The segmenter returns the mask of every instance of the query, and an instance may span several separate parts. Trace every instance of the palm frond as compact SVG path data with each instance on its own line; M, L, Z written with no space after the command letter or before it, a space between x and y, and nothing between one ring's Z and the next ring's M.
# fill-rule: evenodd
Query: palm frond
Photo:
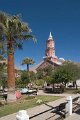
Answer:
M5 37L3 38L6 38L7 42L6 46L7 45L8 47L10 42L8 41L12 41L12 45L10 45L14 48L21 48L22 50L22 45L21 45L23 40L31 40L32 39L35 43L37 41L35 37L36 36L34 36L30 34L31 30L28 25L28 24L22 21L20 16L18 15L14 15L12 16L7 14L3 12L0 12L0 30L1 34ZM8 48L10 48L9 46Z
M5 28L4 24L0 23L0 32L6 34L7 33L6 26Z
M14 38L22 40L30 40L31 39L35 42L37 42L36 37L30 34L18 34L20 35L15 35Z
M28 57L24 59L23 58L22 65L26 64L30 64L29 65L36 63L35 62L32 58L28 58Z
M15 43L14 48L15 46L15 50L17 48L20 49L24 49L22 47L22 43Z

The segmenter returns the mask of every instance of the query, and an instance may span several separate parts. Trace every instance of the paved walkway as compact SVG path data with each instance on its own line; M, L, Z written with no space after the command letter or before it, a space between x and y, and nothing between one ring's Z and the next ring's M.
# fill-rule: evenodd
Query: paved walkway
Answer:
M65 98L63 98L59 100L56 100L57 101L51 102L45 105L44 103L43 105L37 106L33 108L27 109L27 113L28 113L28 115L31 117L31 116L35 116L35 115L43 112L49 110L48 112L38 115L38 116L34 117L31 120L45 120L51 117L51 116L53 116L53 113L51 112L54 109L52 107L54 107L60 104L61 102L65 101ZM16 120L16 113L15 114L13 114L0 118L0 120ZM50 109L50 110L49 109Z
M65 119L66 120L80 120L80 112L79 110L79 114L75 113L74 113L70 116Z
M49 94L47 95L59 96L65 96L65 97L55 101L47 103L47 104L40 105L33 108L27 109L27 112L30 117L30 120L55 120L56 118L55 113L52 111L54 110L53 107L57 106L61 103L65 102L66 101L66 97L71 95L67 94ZM13 113L15 114L11 114L4 117L0 118L0 120L16 120L16 114L18 113ZM80 119L78 119L79 115L80 114L73 114L73 115L69 117L66 119L65 120L80 120ZM40 90L38 94L41 95L46 95L46 94L41 91ZM36 117L31 117L34 116ZM44 112L45 111L47 112Z

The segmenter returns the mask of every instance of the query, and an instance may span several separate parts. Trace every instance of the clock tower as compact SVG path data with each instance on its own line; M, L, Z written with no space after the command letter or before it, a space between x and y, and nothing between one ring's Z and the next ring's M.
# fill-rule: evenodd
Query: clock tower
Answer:
M45 68L49 66L53 67L54 68L60 66L61 66L61 65L65 60L62 58L59 59L55 54L55 43L52 35L50 31L50 33L49 36L46 42L46 48L45 53L45 57L43 57L43 60L35 67L35 71L37 71Z
M51 31L48 39L46 42L46 48L44 60L46 59L50 60L54 62L57 62L58 59L56 55L55 57L55 45L53 37L51 33Z

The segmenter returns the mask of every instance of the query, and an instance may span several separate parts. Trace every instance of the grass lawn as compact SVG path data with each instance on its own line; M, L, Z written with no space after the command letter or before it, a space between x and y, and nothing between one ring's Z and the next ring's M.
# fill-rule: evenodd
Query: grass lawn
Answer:
M80 93L80 87L79 89L71 88L67 88L63 91L65 92L63 93L74 94Z
M17 102L12 103L8 103L5 105L0 106L0 117L8 115L19 111L19 110L26 109L37 106L38 105L40 105L44 103L45 101L45 103L53 101L61 98L62 97L55 96L51 96L45 95L47 96L24 96L23 100L22 97L20 101L19 99ZM39 99L43 101L41 103L37 103L37 102Z

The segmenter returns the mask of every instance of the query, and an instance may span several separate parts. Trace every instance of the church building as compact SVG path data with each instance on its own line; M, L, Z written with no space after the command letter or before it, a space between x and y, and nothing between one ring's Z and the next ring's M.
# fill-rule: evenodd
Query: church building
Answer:
M52 35L51 32L50 32L48 40L46 42L46 48L45 53L45 57L43 57L43 61L37 66L36 70L42 69L50 65L53 67L60 66L64 61L64 59L62 58L59 59L55 54L55 43Z
M36 66L35 70L38 71L40 69L45 69L43 68L47 67L51 65L52 67L56 67L61 65L64 61L64 59L62 58L58 58L55 54L55 43L52 35L50 31L49 37L46 42L46 48L45 53L45 57L43 57L43 60Z

